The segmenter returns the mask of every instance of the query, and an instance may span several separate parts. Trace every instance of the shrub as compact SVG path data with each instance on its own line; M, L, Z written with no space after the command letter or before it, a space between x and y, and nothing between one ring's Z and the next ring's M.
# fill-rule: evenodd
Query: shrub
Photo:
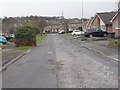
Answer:
M39 27L35 26L32 28L36 31L35 32L36 35L40 33L40 31Z
M36 46L36 33L33 27L29 26L24 26L17 28L17 29L15 33L15 42L16 46Z

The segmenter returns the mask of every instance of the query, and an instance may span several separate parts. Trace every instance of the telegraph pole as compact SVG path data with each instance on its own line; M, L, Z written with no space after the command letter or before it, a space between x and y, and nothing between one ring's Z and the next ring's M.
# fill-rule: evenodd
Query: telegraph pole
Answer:
M82 15L81 26L82 31L83 29L83 0L82 1Z
M63 12L62 10L62 20L63 28L65 31L66 34L65 25L65 24Z

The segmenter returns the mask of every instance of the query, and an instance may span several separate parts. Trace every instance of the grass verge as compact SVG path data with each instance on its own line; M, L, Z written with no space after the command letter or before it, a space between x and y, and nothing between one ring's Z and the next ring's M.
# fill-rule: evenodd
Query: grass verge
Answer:
M31 46L18 46L20 47L15 47L16 50L28 50L33 47Z
M71 36L71 33L65 33L65 36Z
M7 45L6 44L2 44L1 46L0 44L0 48L4 49Z
M41 43L45 38L47 35L46 34L41 36L40 34L36 36L36 39L37 45Z

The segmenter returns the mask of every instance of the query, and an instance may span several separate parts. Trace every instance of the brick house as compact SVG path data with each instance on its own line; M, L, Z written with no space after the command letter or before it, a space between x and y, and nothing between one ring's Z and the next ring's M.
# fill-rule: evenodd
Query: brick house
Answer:
M78 29L80 27L80 23L76 22L69 22L68 27L69 27L69 31L72 31Z
M116 12L116 15L112 18L110 22L112 23L112 32L115 32L115 37L120 37L120 10L117 14Z
M102 13L96 13L94 17L91 22L91 28L102 29L103 31L112 32L112 22L110 22L112 18L116 15L116 12L104 12Z
M88 21L85 27L87 28L85 29L91 29L92 27L92 25L91 24L94 17L91 17Z
M69 30L73 31L74 30L75 30L82 26L84 31L85 28L86 30L86 25L88 21L89 20L85 18L81 19L78 19L76 18L68 21ZM83 23L82 21L83 19Z

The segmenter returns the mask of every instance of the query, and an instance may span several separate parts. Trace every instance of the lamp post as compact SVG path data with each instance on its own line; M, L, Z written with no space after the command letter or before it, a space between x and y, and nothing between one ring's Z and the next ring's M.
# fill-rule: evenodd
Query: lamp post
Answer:
M81 24L81 28L83 31L83 0L82 1L82 15Z
M81 9L82 7L81 15L80 24L80 28L79 28L82 32L83 28L83 0L82 0L81 4L82 2L82 6Z

